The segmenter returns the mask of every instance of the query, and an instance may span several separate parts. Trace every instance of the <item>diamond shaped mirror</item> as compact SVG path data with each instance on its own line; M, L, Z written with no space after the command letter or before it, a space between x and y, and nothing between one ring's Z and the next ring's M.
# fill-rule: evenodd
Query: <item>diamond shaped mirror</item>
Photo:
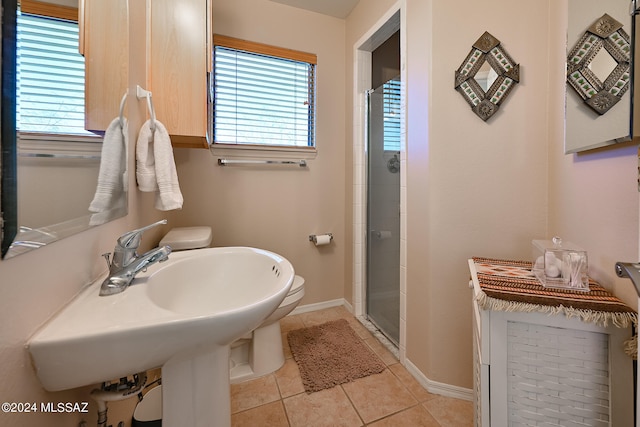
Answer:
M629 35L634 33L634 21L629 13L629 2L621 0L568 0L566 83L566 105L565 154L579 152L630 140L632 135L633 104L631 94L632 79L633 41Z
M492 117L520 79L519 65L515 62L501 46L501 42L486 31L473 45L470 52L455 73L455 88L469 104L476 115L485 121Z

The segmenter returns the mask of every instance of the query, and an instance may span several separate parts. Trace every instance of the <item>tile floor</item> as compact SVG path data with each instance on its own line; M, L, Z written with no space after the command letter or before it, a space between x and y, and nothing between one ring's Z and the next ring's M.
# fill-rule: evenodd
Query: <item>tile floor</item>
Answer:
M264 377L231 386L232 427L315 427L330 426L423 427L464 427L473 425L473 409L472 402L431 394L425 390L378 340L342 306L328 309L289 316L281 321L286 360L284 366L276 372ZM307 326L316 325L340 318L346 318L354 329L384 362L388 366L384 372L308 395L304 390L298 368L291 355L286 338L287 331Z

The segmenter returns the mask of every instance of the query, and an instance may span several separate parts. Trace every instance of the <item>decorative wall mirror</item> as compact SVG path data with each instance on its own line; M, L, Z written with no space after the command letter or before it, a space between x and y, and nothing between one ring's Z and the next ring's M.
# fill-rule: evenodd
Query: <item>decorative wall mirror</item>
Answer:
M566 105L565 154L574 153L631 140L632 134L633 102L632 97L635 21L629 11L629 2L625 0L568 0Z
M23 0L18 8L17 0L3 0L3 17L1 134L0 199L3 225L1 256L5 259L33 250L89 228L120 217L127 214L126 182L119 184L122 192L98 212L88 208L97 192L98 175L101 165L102 137L84 131L84 62L78 52L78 16L76 0L45 0L46 3ZM48 82L44 80L38 87L47 93L47 103L53 105L57 113L63 109L56 106L74 104L67 97L78 92L79 123L76 128L54 128L76 114L65 111L64 115L40 116L34 118L26 104L45 105L35 94L20 92L18 81L27 79L27 65L22 66L18 59L16 40L23 28L30 28L29 34L51 25L56 26L49 37L45 35L43 39L50 40L57 36L69 38L65 43L76 44L67 48L65 54L71 51L80 58L80 65L65 65L67 71L55 75L57 64L46 65L46 72L39 72L44 78L54 79ZM65 74L79 75L79 90L66 84ZM35 49L47 50L48 42L31 42ZM26 34L20 45L20 49L29 49ZM38 8L42 7L43 13L31 12L30 7ZM46 122L46 128L40 131L34 127ZM92 4L97 0L86 0L85 6ZM60 12L61 17L51 17ZM38 62L45 63L39 55ZM21 57L31 57L23 53Z
M567 80L569 84L590 108L600 115L606 114L624 95L630 87L631 66L630 62L631 54L630 36L624 31L622 24L605 13L591 25L578 41L567 57Z
M520 72L519 65L512 59L501 45L501 42L486 31L473 45L471 50L455 74L455 88L470 105L474 113L484 121L492 117L520 79Z

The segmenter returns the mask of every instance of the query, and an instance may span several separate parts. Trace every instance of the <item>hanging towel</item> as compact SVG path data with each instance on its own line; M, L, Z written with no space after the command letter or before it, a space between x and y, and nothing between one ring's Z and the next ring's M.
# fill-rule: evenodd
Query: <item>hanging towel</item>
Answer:
M97 187L94 197L89 207L89 211L97 213L105 212L111 210L125 195L127 188L128 181L127 174L127 121L116 118L111 122L106 131L103 140Z
M182 208L183 200L179 185L171 141L167 131L163 124L155 119L155 131L151 131L149 120L143 124L139 134L136 149L136 174L139 190L145 192L156 192L155 209L166 211Z

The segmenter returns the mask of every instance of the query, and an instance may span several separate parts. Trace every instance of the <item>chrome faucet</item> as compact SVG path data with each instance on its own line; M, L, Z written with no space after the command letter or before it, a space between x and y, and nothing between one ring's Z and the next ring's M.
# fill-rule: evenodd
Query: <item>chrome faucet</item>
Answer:
M638 296L640 296L640 263L626 262L617 262L615 265L615 270L618 277L629 278L635 286Z
M103 296L121 293L130 285L136 274L157 262L162 262L167 260L172 250L169 246L158 247L138 256L137 251L144 231L162 224L166 224L167 220L165 219L133 231L128 232L119 237L115 246L113 255L109 261L109 253L103 254L109 267L109 273L106 279L102 283L99 295Z

